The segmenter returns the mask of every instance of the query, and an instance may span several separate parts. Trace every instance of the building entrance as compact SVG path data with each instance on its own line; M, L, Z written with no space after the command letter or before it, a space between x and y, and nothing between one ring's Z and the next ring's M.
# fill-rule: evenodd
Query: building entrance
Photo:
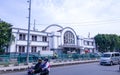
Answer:
M72 53L80 53L80 49L74 48L64 47L63 49L63 53L67 54Z

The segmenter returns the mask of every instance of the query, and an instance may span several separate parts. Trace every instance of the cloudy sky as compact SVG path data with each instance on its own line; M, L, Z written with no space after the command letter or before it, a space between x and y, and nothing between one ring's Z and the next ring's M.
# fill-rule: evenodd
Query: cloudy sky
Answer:
M64 27L70 27L74 29L78 35L83 35L81 36L87 37L89 32L90 34L90 36L93 37L97 34L99 33L102 34L115 34L120 35L120 0L32 0L31 23L31 29L33 29L33 25L34 21L35 18L36 29L37 29L40 31L44 29L46 27L52 24L58 24ZM28 18L27 20L28 14L28 5L27 0L0 0L0 18L5 21L12 24L14 28L15 27L20 28L26 28L27 30L28 24Z

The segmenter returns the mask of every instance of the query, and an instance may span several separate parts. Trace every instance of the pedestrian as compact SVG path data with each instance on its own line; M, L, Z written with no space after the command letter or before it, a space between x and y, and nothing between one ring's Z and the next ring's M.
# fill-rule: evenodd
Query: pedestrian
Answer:
M49 75L50 69L50 64L48 60L49 59L45 59L43 64L42 67L42 71L40 75Z

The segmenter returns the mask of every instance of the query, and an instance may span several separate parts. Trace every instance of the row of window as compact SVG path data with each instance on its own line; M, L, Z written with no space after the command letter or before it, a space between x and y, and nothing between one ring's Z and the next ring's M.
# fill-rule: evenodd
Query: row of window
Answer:
M64 34L64 44L75 44L75 39L74 34L70 31L66 31ZM19 40L26 40L26 34L19 34ZM34 41L38 41L38 36L36 35L31 35L31 40ZM86 41L84 41L84 45L87 45L94 46L94 42ZM40 41L47 42L47 36L41 36L42 38L42 40Z
M86 41L84 41L84 45L87 45L94 46L94 42Z
M19 34L19 40L26 40L26 34ZM37 35L32 35L31 38L32 41L37 41L38 37ZM47 42L47 36L42 36L42 40L43 42Z
M18 48L18 52L21 52L19 53L24 52L25 52L25 46L19 46ZM32 46L31 48L31 52L37 52L37 46ZM48 47L44 46L43 45L42 50L47 50L47 48Z

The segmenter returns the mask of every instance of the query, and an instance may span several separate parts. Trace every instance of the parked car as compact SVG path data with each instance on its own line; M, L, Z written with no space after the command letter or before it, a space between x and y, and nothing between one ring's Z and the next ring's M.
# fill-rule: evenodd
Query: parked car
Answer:
M107 64L111 65L116 64L118 64L120 60L120 53L118 52L106 52L105 54L104 52L100 59L100 64L102 65Z

